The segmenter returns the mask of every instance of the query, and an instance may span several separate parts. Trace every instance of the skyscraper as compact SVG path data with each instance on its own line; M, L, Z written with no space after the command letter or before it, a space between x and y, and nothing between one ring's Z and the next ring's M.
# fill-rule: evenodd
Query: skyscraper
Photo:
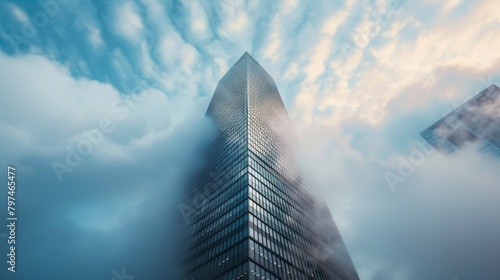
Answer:
M482 91L422 132L421 136L437 149L448 154L452 154L471 143L478 143L480 151L486 156L492 158L500 158L500 97L500 89L497 85L492 85Z
M246 52L219 82L206 114L213 122L216 128L215 136L205 154L206 161L205 166L190 190L185 205L190 205L184 216L190 225L188 247L184 256L186 279L342 279L347 280L359 278L338 230L327 207L315 199L304 187L303 179L294 161L293 135L290 131L288 116L275 83L271 76Z

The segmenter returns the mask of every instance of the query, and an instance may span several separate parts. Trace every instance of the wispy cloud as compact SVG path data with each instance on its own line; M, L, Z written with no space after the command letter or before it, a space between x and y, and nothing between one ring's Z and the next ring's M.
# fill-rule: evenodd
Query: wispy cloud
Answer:
M127 1L118 5L113 13L115 18L113 22L115 32L127 40L131 43L136 43L140 42L142 34L144 28L143 21L140 14L138 12L138 8L133 1Z
M151 226L161 218L158 213L169 207L157 195L171 196L176 172L196 141L189 129L198 124L217 82L244 51L249 51L274 77L303 144L305 168L313 178L316 191L327 199L362 279L496 279L499 271L490 263L477 264L472 258L497 259L498 225L490 214L498 211L498 196L493 184L499 176L482 169L484 163L471 151L451 160L434 153L392 192L383 177L384 171L397 169L400 157L406 158L415 148L418 133L475 93L500 80L500 6L491 1L324 1L281 1L270 4L262 1L217 1L211 5L201 1L128 0L115 2L69 2L50 16L40 4L20 1L0 3L0 54L2 155L6 161L18 164L25 171L26 199L34 206L26 211L32 222L24 233L37 232L41 221L52 220L55 228L60 228L67 246L59 248L59 253L92 254L83 246L99 240L109 241L112 248L93 264L100 269L84 272L82 280L109 276L110 270L126 266L139 279L162 270L155 260L149 263L150 272L133 265L134 257L120 259L120 254L129 250L126 245L145 236L133 228ZM116 127L72 173L66 173L62 188L49 163L65 160L69 147L76 148L83 138L82 131L95 129L104 118L111 119ZM165 223L153 233L154 238L140 251L154 256L163 230L171 229ZM37 246L48 243L35 235L30 248L41 248L28 259L29 251L21 252L31 264L51 248ZM33 17L39 12L47 14L50 20L43 26L36 26ZM37 198L44 192L59 198L52 207ZM27 39L22 30L27 23L36 27L36 36ZM147 92L149 97L139 105L133 99ZM109 109L115 101L119 112ZM172 171L164 173L163 165ZM140 221L145 215L152 219ZM43 236L52 233L47 228Z

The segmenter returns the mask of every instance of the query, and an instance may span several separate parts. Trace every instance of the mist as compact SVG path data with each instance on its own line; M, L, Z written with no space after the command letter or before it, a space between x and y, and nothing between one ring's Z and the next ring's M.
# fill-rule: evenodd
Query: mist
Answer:
M18 61L0 54L2 97L13 106L1 112L2 156L16 168L17 185L16 200L17 204L16 273L1 269L1 279L120 279L133 276L139 279L179 279L179 252L178 233L183 221L178 219L179 207L187 174L198 158L195 152L206 140L210 126L203 114L206 101L182 96L171 98L156 90L142 86L137 93L126 95L108 85L71 77L60 65L39 56L29 55ZM102 120L108 120L112 131L98 129ZM1 252L7 252L7 239L0 239ZM6 201L6 192L1 192L0 199ZM54 161L64 168L54 168ZM180 106L186 110L181 111L172 109ZM2 210L2 219L7 218ZM41 97L39 92L48 93Z

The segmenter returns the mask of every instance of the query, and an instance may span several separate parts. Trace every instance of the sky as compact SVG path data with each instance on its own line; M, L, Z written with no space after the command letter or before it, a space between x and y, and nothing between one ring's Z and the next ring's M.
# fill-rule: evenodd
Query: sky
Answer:
M2 169L11 164L17 169L17 273L0 269L1 279L130 279L176 279L173 265L178 249L171 241L176 235L172 216L186 170L196 158L197 146L207 138L209 125L203 117L217 82L246 50L273 76L301 143L300 161L315 193L327 201L361 279L372 280L433 280L500 279L500 189L498 168L477 154L474 144L454 156L445 156L424 146L419 133L477 93L494 83L500 85L500 6L493 0L395 1L158 1L154 0L118 1L81 1L71 0L13 1L0 0L0 144ZM7 230L0 230L0 249L5 260ZM7 191L1 191L0 201L6 201ZM389 180L387 174L397 175L400 180ZM0 215L4 221L7 214L3 210ZM6 170L0 176L6 182Z

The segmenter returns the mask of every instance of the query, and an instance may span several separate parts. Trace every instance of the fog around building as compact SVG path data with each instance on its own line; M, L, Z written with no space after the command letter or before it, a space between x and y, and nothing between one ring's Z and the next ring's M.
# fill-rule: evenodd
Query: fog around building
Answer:
M246 50L274 77L300 143L299 160L314 192L327 202L361 279L373 280L468 279L499 279L500 194L498 167L477 153L474 142L452 157L443 155L426 146L419 133L491 84L500 85L499 22L500 7L492 1L442 1L438 3L399 1L279 1L271 5L265 2L221 1L212 6L202 1L140 1L52 2L51 7L28 1L4 1L0 3L0 121L2 165L12 164L17 168L18 234L18 271L15 277L0 269L2 279L68 278L75 279L119 279L117 275L131 275L138 279L176 279L173 265L179 249L172 241L176 234L178 202L185 172L195 166L197 146L205 141L210 125L203 117L218 80ZM0 238L0 251L6 251L6 238ZM6 192L0 192L0 201L6 201ZM45 13L48 21L42 22L41 13Z

